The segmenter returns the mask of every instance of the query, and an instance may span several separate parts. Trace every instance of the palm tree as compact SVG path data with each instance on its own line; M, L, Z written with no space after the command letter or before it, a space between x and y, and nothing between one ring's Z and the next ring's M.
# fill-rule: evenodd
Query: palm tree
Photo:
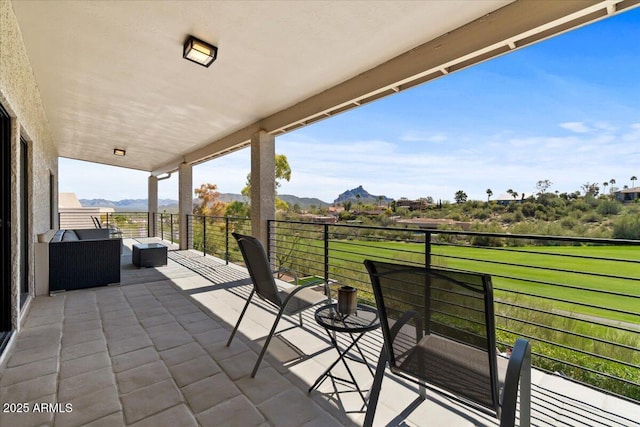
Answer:
M490 197L494 194L493 193L491 189L487 189L486 191L488 198L487 202L488 201L489 202L490 201Z
M630 178L630 179L632 183L632 187L635 187L635 182L637 179L637 178L635 175Z
M605 182L602 183L602 184L604 188L603 194L605 191L606 193L606 189L609 184L609 183L605 181Z

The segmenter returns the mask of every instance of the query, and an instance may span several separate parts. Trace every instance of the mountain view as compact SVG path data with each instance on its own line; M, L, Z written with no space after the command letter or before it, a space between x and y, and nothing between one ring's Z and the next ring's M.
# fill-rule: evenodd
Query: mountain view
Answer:
M117 211L147 211L148 207L148 203L147 199L127 199L116 201L101 199L79 199L83 207L110 207ZM330 206L332 204L316 198L302 197L291 195L282 194L277 196L291 206L298 205L303 209L307 209L312 207L323 208ZM247 198L240 194L230 193L221 193L218 200L225 203L236 201L246 202ZM177 211L178 207L178 201L173 199L159 199L159 210ZM376 196L371 196L366 190L362 190L363 195L367 194L369 198L374 197L370 200L377 200ZM356 189L340 194L339 199L345 194L356 191ZM352 200L356 201L355 194ZM362 201L368 200L363 197ZM343 199L348 200L348 197Z
M385 196L377 196L371 194L360 185L354 189L348 190L342 193L334 200L334 204L343 203L347 201L358 202L365 204L377 204L380 202L388 203L394 200Z

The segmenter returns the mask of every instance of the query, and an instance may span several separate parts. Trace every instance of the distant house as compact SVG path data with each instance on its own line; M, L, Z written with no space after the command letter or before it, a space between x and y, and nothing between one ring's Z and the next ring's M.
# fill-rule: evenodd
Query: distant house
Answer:
M305 214L300 215L300 219L311 222L323 224L334 224L338 222L337 216L332 215L322 216L324 215Z
M426 209L429 205L426 199L423 198L415 200L411 200L404 198L402 198L396 201L396 208L407 208L411 211L422 211Z
M617 191L614 193L617 200L624 203L627 202L632 202L640 199L640 187L634 187L632 188L628 188L621 190Z

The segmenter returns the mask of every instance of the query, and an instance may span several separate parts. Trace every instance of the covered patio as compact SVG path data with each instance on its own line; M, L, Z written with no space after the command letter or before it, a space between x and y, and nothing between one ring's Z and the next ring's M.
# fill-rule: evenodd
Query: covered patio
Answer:
M244 425L360 425L364 416L360 397L326 381L318 391L307 394L308 387L335 356L324 333L314 322L312 311L305 314L307 329L291 329L275 344L254 380L248 376L272 312L255 303L231 348L223 346L250 290L246 270L188 250L187 216L193 212L193 166L242 148L251 148L251 231L267 245L268 221L275 218L274 156L277 136L590 23L638 6L638 0L520 1L505 0L398 2L130 2L20 1L0 0L0 147L2 154L0 212L0 404L52 404L43 412L17 413L17 405L0 412L0 425ZM36 245L39 236L58 229L58 157L148 171L149 221L158 217L158 184L172 174L179 174L179 251L171 252L168 267L135 270L124 254L121 285L36 297ZM583 425L638 426L638 406L571 383L558 376L535 374L533 415L537 425ZM384 425L494 425L495 421L433 396L414 410L410 403L417 397L411 388L389 379L384 384L375 424ZM209 69L181 58L186 37L194 36L219 46L219 56ZM366 353L374 364L382 342L378 333L366 335ZM156 238L156 223L148 224L149 238ZM357 373L366 385L367 369Z
M170 251L167 267L139 269L132 265L130 251L122 256L122 280L120 285L63 293L35 300L5 367L0 382L0 401L5 402L22 402L31 408L30 413L0 413L0 424L15 426L43 425L70 426L90 425L217 426L229 425L314 426L361 425L364 418L363 403L352 387L338 382L325 381L318 390L308 393L308 388L336 356L323 330L314 322L312 309L304 313L304 327L287 330L274 341L256 377L251 379L250 373L275 312L265 304L256 300L249 309L236 340L227 348L225 343L251 289L248 273L243 267L193 251ZM532 424L542 426L570 425L591 426L639 426L637 405L589 389L560 377L534 371L533 382ZM427 401L420 402L413 386L387 377L384 383L375 425L436 425L459 426L498 425L492 417L469 410L452 400L429 392ZM365 335L363 349L372 366L376 362L382 341L379 330ZM363 365L353 364L357 379L366 390L372 379ZM61 404L56 410L33 412L34 404ZM279 329L287 329L292 320L283 320ZM127 239L128 250L136 240Z

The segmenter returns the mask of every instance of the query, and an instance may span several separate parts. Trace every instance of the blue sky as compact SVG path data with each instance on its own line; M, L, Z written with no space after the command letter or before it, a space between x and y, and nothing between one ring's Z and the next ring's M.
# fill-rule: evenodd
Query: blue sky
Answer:
M601 183L615 178L616 186L631 185L629 178L640 173L640 9L636 9L408 90L276 138L276 151L287 156L292 169L292 181L281 184L280 193L319 198L330 203L343 191L361 185L372 194L413 198L431 196L435 199L452 200L456 191L463 190L473 199L486 200L487 187L497 196L509 189L529 193L534 192L537 180L548 179L553 183L550 191L574 192L587 182ZM147 198L147 173L60 159L60 192L75 192L81 198ZM250 167L250 150L246 149L194 167L194 187L205 182L216 182L221 192L240 193ZM159 197L177 199L177 177L160 183Z

